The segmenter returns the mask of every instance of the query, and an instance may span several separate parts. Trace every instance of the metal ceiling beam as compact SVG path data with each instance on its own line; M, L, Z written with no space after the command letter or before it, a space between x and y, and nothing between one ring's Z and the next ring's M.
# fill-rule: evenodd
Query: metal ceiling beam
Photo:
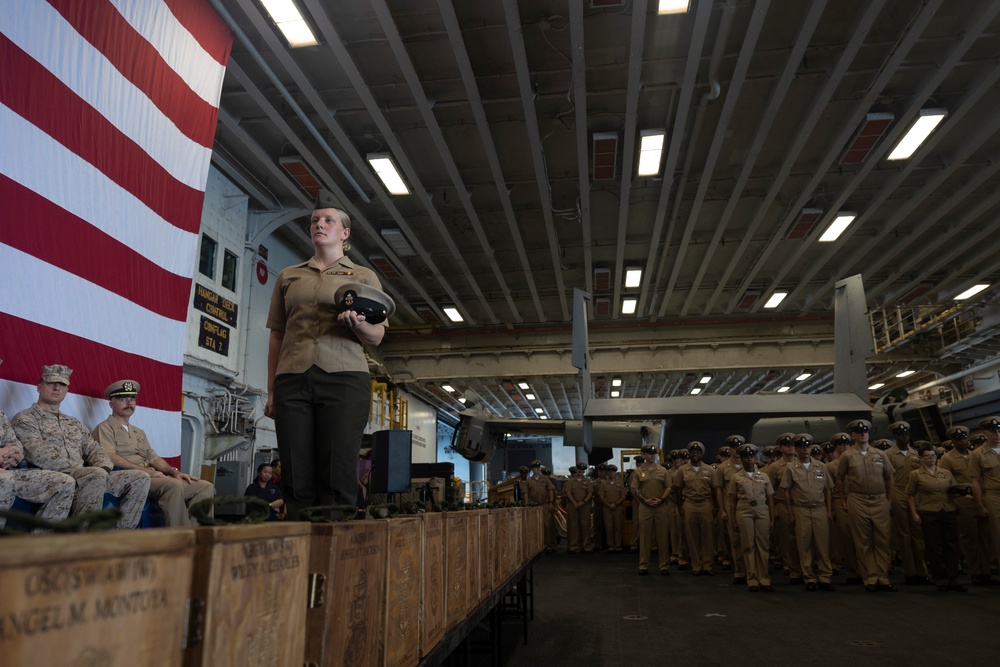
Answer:
M815 96L804 119L795 127L794 140L785 152L785 159L780 168L771 180L772 185L758 207L732 259L727 266L709 302L714 302L726 287L729 278L742 258L765 218L769 217L771 206L783 188L803 149L811 137L813 131L827 109L829 103L857 54L865 44L865 38L873 26L887 0L873 0L866 5L864 13L859 17L851 36L844 48L822 91ZM762 253L765 258L758 257L752 275L746 275L734 293L725 312L731 313L755 278L758 270L775 245L785 234L785 228L776 230ZM806 190L803 199L812 196L814 186Z
M479 92L460 26L451 0L438 0L438 7L454 52L456 62L474 119L482 142L498 197L503 209L509 232L519 258L521 269L535 307L537 317L539 321L544 321L544 313L535 282L532 269L517 222L495 144L492 137L490 126L485 114L483 101Z
M371 5L374 11L405 78L425 126L449 177L483 251L492 270L498 286L505 298L512 317L517 324L524 321L512 297L511 292L477 213L471 202L471 197L435 116L412 61L404 45L397 26L390 12L385 0L371 0ZM473 277L469 276L470 282L475 282Z
M770 0L759 0L754 5L737 61L716 127L714 135L708 151L695 195L676 255L673 261L673 268L662 297L658 317L664 316L675 287L695 229L699 221L701 209L708 189L712 182L712 176L724 143L729 131L729 123L736 109L749 66L754 54L770 5ZM720 32L717 43L724 47L728 39L728 29ZM723 20L731 24L731 11L727 5ZM722 225L716 225L716 236L721 235L723 229ZM692 147L698 137L692 136ZM689 300L694 292L689 293Z
M826 6L826 0L816 0L809 3L809 11L800 28L795 43L786 60L784 68L778 81L771 93L754 132L754 138L742 166L704 259L700 264L687 298L684 303L680 313L682 317L687 315L697 294L707 269L713 265L713 260L723 234L728 227L737 206L740 202L747 183L753 173L758 158L765 145L773 124L792 84L796 80L798 70L814 33L819 24ZM701 310L702 315L711 312L716 296L719 292L718 288L713 296ZM724 285L728 275L718 285Z
M786 309L788 303L793 303L816 273L834 259L847 241L905 181L948 133L958 127L962 119L1000 78L1000 64L981 77L956 110L928 139L921 148L880 190L878 194L845 232L823 252L819 260L811 257L808 267L779 309ZM911 106L881 143L871 152L863 165L840 192L830 207L833 213L842 208L908 128L926 102L938 89L1000 11L1000 3L989 3L981 14L973 17L966 24L962 38L945 61L938 66L914 97ZM873 243L874 247L911 211L937 188L977 150L982 147L982 142L1000 129L1000 116L994 115L992 123L985 124L969 137L953 156L949 166L938 171L932 179L921 187L920 194L897 208ZM800 261L810 245L808 241L801 245L791 259L783 262L772 284L753 307L754 312L767 299L787 272ZM829 155L834 155L834 148L832 144ZM843 149L842 144L838 149L838 156Z
M577 167L581 213L581 228L585 277L585 291L589 294L593 294L593 261L590 190L591 186L589 171L590 160L589 153L589 127L587 119L587 98L583 3L579 2L570 2L568 7L570 32L572 51L572 65L575 120L575 134L577 154Z
M341 69L348 78L389 148L395 161L410 185L412 193L423 206L443 242L450 252L452 259L465 275L487 317L494 323L498 321L478 284L474 279L462 253L449 232L421 182L411 160L395 136L395 131L389 124L333 24L319 0L303 0L324 39L324 44L332 53ZM409 241L432 269L453 302L454 307L460 311L468 324L475 324L476 320L446 279L429 259L430 255L420 241L420 235L411 233L406 234Z
M537 115L534 108L530 70L527 60L517 0L503 0L503 5L524 113L526 130L528 135L531 158L535 173L541 211L545 224L553 270L556 280L563 321L570 321L570 315L560 255L560 247L553 219L551 196L546 165L544 159L544 149L539 131ZM543 311L541 318L543 322L549 319Z
M622 139L623 147L622 168L620 174L620 190L618 211L615 268L612 278L614 286L611 314L613 319L618 319L621 313L622 291L624 283L624 258L629 217L630 197L633 174L636 172L635 161L635 148L637 140L637 117L644 50L645 31L647 20L647 0L632 0L631 30L628 47L629 55L625 101L625 125Z
M710 21L713 4L711 0L698 1L691 33L691 39L685 64L684 77L672 129L668 137L668 149L663 171L663 177L651 236L651 242L644 272L645 279L641 290L636 312L652 314L656 303L655 286L660 283L665 269L672 229L663 230L676 167L682 147L700 62ZM655 270L656 280L649 280ZM663 120L669 125L670 117ZM686 20L686 16L674 18Z

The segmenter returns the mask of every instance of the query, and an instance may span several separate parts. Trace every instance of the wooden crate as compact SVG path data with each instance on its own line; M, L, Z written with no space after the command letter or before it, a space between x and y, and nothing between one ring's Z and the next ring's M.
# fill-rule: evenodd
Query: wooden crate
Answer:
M388 521L371 520L326 524L313 524L310 542L309 572L310 580L310 601L306 622L305 663L326 667L352 666L359 667L379 665L379 639L382 621L387 561ZM318 598L312 593L321 589L322 595Z
M0 543L0 664L25 665L180 666L183 661L185 608L192 575L195 533L188 528L150 531L118 531L88 534L4 537Z
M478 528L477 533L478 547L476 551L478 562L476 568L476 587L469 594L476 593L478 603L484 600L492 593L492 583L491 574L492 560L491 555L490 512L486 510L478 510L470 512Z
M422 522L418 517L392 519L388 521L387 571L382 636L380 647L380 664L389 667L407 667L417 664L420 658L420 603L422 570L421 565L421 534Z
M513 515L512 522L512 533L510 541L512 558L511 559L511 566L508 572L508 578L512 577L521 567L524 563L524 529L523 525L525 520L526 508L514 508L512 511Z
M307 596L310 524L302 522L271 523L195 528L196 549L191 598L204 602L204 622L201 641L188 647L185 665L212 667L220 665L298 665L303 663Z
M490 510L491 538L490 548L491 560L491 590L496 591L504 582L504 557L507 546L507 523L508 511L504 509Z
M444 515L446 550L445 571L446 593L445 599L446 617L446 625L449 629L464 620L471 611L471 598L470 570L478 567L478 558L477 554L478 540L474 541L470 539L470 515L466 512L449 512ZM476 561L473 567L472 557L476 554ZM478 597L478 588L475 595Z
M422 528L422 568L420 608L421 612L421 657L425 657L434 649L444 636L446 622L445 544L444 515L440 513L421 514Z

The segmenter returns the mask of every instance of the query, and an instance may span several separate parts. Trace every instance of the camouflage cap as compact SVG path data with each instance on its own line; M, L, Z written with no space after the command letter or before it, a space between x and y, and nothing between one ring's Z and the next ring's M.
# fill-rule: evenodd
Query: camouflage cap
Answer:
M69 378L73 370L64 365L58 364L43 366L41 378L42 382L54 383L58 382L64 384L69 385Z
M104 392L104 396L109 399L117 397L132 396L136 396L140 389L140 384L132 380L120 380L106 387Z

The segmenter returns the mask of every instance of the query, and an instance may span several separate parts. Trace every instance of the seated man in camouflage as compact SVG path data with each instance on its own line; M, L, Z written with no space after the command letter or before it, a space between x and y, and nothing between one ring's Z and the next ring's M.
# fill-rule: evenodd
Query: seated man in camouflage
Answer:
M131 470L139 470L150 477L149 497L157 502L164 513L167 527L183 527L197 525L189 516L188 507L200 501L215 496L215 489L211 483L180 471L169 464L153 450L144 431L129 422L136 409L136 398L141 385L131 380L121 380L108 386L104 392L113 413L93 430L92 436L103 448L116 467Z
M69 515L76 485L72 477L58 472L36 469L21 469L15 468L23 457L23 448L3 411L0 411L0 510L10 510L16 496L26 501L42 505L35 516L50 521L61 521ZM5 528L7 518L0 516L0 528ZM48 532L41 529L37 529L33 532Z
M60 406L68 392L69 380L72 370L63 365L43 366L42 378L37 387L39 399L35 404L17 414L12 421L13 428L24 449L24 456L29 463L41 468L65 473L76 480L77 488L71 511L73 515L102 509L105 492L118 496L122 515L117 528L133 528L138 524L149 489L149 475L134 470L112 471L112 462L99 444L92 439L88 430L79 420L61 413Z

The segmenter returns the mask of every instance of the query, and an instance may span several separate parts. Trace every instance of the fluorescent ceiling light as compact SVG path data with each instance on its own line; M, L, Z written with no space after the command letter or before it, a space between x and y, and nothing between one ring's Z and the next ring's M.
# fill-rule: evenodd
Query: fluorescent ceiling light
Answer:
M701 393L702 389L699 387L695 387L691 389L690 394L692 395L696 395Z
M612 387L620 387L622 384L622 379L620 378L613 378L612 381Z
M896 146L892 150L887 158L889 160L900 160L910 158L917 149L927 138L930 134L947 115L947 111L943 109L922 109L919 116Z
M622 314L634 314L636 310L637 300L633 298L627 298L622 300Z
M373 169L383 182L390 194L397 195L406 195L410 193L408 189L389 155L384 153L370 154L366 158Z
M706 384L710 382L712 378L710 375L705 375L700 378L699 383L702 384Z
M625 288L635 288L641 286L642 269L626 269Z
M534 409L537 414L542 414L544 411L544 409L540 407L538 407Z
M529 384L525 381L521 381L519 382L518 383L518 387L522 389L522 390L526 390L530 388Z
M880 382L872 385L867 388L871 391L874 391L881 388L885 386L885 383Z
M899 373L894 377L900 378L904 378L914 374L917 371L913 370L908 370Z
M686 13L688 10L690 0L659 0L658 5L658 14L662 15L667 14Z
M447 316L451 321L456 323L464 321L463 318L457 309L453 307L445 307L443 310Z
M986 289L991 285L987 284L977 284L955 297L955 300L964 300L970 298Z
M776 308L783 300L787 296L788 292L774 292L765 304L763 308L771 309Z
M620 397L620 391L616 390L612 390L610 394L611 397L614 398Z
M640 133L640 146L637 176L651 176L659 173L665 135L664 130L645 130Z
M443 386L442 384L442 389L452 394L455 390L451 385L445 384Z
M856 213L840 212L818 240L820 242L831 242L836 240L857 217Z
M466 398L462 397L458 399L460 403L465 404L467 400Z
M784 386L777 389L777 393L786 393L790 390L790 386Z
M280 29L291 47L295 48L309 46L316 46L318 42L296 6L291 0L261 0L275 25Z
M530 401L536 399L535 395L531 393L527 393L526 395L525 393L525 399Z
M543 415L539 415L539 418L544 420L550 418L546 415L542 414Z
M807 372L803 372L803 373L796 377L795 380L798 381L803 381L809 378L812 374Z

